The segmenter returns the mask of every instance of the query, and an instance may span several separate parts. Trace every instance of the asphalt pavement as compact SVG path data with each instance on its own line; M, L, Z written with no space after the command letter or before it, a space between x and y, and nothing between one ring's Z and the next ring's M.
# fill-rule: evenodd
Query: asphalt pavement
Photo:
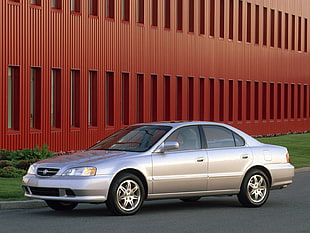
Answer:
M0 210L21 209L29 209L42 208L47 206L45 202L41 200L27 200L25 201L4 201L0 202ZM310 167L302 167L304 168L299 168L295 169L295 171L296 173L310 171Z

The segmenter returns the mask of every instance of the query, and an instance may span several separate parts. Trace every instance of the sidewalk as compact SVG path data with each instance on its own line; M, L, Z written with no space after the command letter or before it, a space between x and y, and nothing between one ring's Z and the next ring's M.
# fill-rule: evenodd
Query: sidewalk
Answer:
M28 201L10 201L0 202L0 210L21 209L30 209L47 207L46 203L42 200L30 200ZM310 171L310 167L302 167L304 168L299 168L295 169L295 171L296 173L301 172L306 172Z

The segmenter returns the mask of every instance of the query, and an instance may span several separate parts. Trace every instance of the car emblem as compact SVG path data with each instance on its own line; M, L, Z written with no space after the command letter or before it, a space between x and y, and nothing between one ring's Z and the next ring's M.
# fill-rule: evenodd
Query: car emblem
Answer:
M48 170L49 169L45 169L45 171L44 169L42 173L45 177L46 174L47 176Z

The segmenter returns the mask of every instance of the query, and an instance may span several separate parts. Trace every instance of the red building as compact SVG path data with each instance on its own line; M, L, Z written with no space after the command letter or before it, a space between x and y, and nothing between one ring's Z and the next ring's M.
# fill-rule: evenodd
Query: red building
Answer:
M55 151L86 148L101 138L122 127L138 122L170 120L201 120L226 122L253 135L271 134L310 130L310 77L309 32L310 1L305 0L111 0L2 0L0 6L0 52L1 75L0 84L0 148L12 149L29 148L46 143Z

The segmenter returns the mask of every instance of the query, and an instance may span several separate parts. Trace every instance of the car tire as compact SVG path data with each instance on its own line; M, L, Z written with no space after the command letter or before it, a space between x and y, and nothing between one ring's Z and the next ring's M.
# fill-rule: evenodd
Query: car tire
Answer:
M71 210L75 208L78 204L79 203L73 202L57 201L45 200L46 204L51 208L57 211L62 211Z
M111 185L106 203L109 210L116 215L134 215L140 208L144 201L145 193L144 187L140 179L136 176L132 174L128 173L122 173L115 178Z
M181 198L180 200L184 202L196 202L202 198L200 197L189 197L187 198Z
M238 199L241 204L247 207L259 207L263 205L267 200L269 195L270 187L270 182L266 174L262 171L258 169L253 169L247 173L242 183L239 194L238 195Z

